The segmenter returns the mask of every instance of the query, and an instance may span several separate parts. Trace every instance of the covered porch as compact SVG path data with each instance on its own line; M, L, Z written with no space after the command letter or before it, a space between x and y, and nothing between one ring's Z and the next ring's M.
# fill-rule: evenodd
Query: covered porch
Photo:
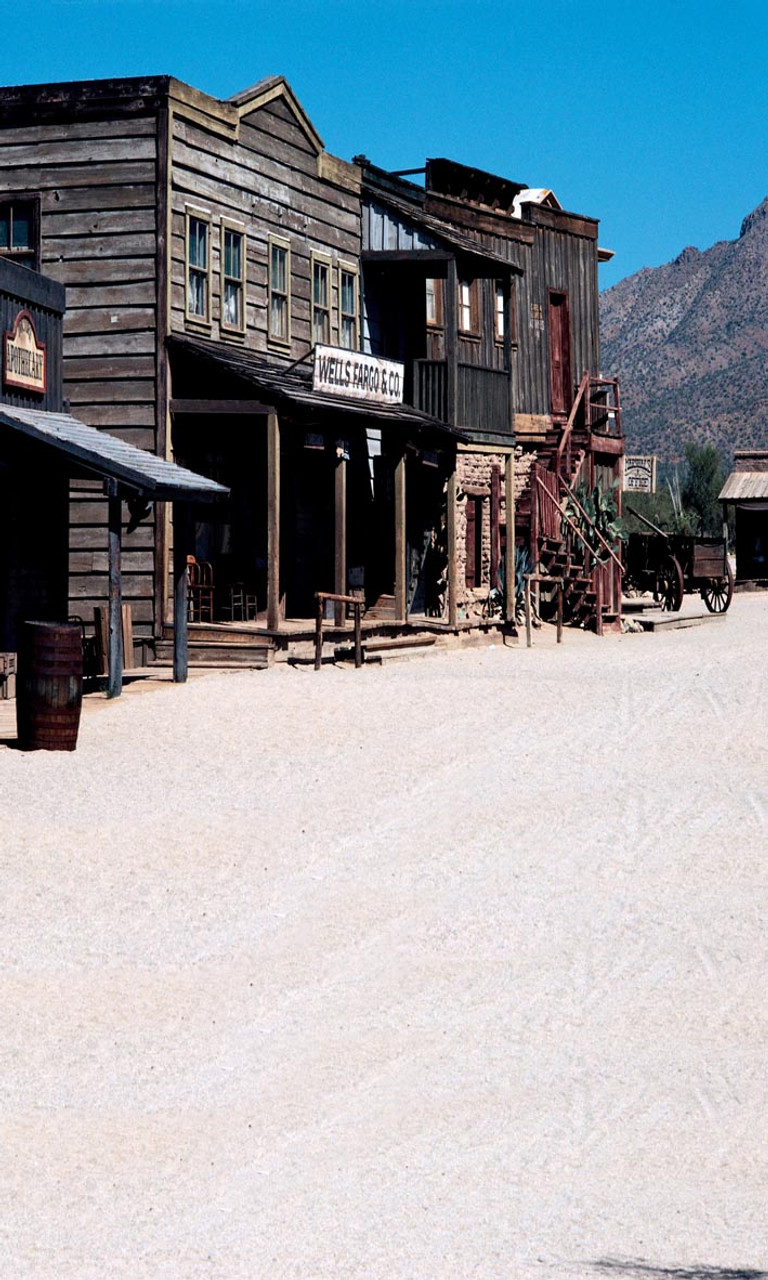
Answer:
M313 391L308 367L286 368L247 353L192 339L171 339L172 437L175 458L227 487L230 498L213 509L192 510L191 542L197 570L211 586L200 609L190 597L190 637L202 646L231 647L233 662L264 637L280 646L290 638L313 634L317 592L350 593L364 602L366 631L386 627L455 628L457 623L455 558L448 551L455 544L456 444L463 436L432 417L407 407L345 401ZM343 630L347 608L329 604L329 622ZM159 652L163 654L173 617L168 596Z

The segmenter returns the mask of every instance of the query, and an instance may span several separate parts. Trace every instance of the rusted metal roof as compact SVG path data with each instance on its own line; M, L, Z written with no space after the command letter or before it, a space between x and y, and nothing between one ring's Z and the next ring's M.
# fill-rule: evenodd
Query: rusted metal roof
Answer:
M97 476L112 479L152 500L185 499L200 502L226 496L229 491L224 486L88 425L68 414L0 405L0 423L28 439L49 447L71 459L78 467Z
M768 500L768 471L748 470L735 470L728 477L717 499L722 502L739 502L762 501Z

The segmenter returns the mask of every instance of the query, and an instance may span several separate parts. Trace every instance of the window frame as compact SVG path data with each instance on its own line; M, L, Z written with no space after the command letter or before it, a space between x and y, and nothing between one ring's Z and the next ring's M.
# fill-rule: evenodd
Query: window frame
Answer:
M311 251L310 258L310 334L313 346L331 344L333 335L332 260L328 255L319 252ZM327 307L319 307L316 300L315 289L315 266L325 266L328 294ZM321 310L327 312L327 336L318 342L315 332L315 310Z
M269 344L285 349L290 347L292 338L292 301L291 278L291 246L290 241L282 237L270 234L268 238L267 279L267 339ZM286 335L274 333L272 327L272 305L273 297L284 298L286 303ZM285 291L277 290L274 285L273 258L273 247L285 251Z
M185 205L185 319L188 323L209 329L211 325L212 263L212 231L213 219L210 212L193 205ZM207 227L207 262L204 270L196 265L192 266L190 259L190 236L191 224L193 220ZM205 298L206 307L204 315L189 310L190 295L190 282L192 271L204 276L206 293Z
M426 315L425 320L427 328L431 330L442 330L444 326L444 289L445 283L443 277L433 277L427 276L425 282L425 307ZM428 287L430 280L434 286L433 294L435 305L435 319L430 319L427 300L429 295Z
M360 351L361 344L359 268L353 263L339 260L337 267L338 304L338 346L346 350ZM354 323L355 342L352 346L346 347L343 340L343 328L344 320L350 318L350 313L343 311L343 278L344 274L351 276L354 282L354 312L352 316Z
M465 586L467 590L476 591L483 587L483 524L484 496L476 493L467 493L465 500Z
M0 257L39 272L41 265L41 198L38 192L7 192L0 195L0 209L6 208L11 210L11 228L13 206L28 206L30 213L30 248L14 250L11 242L7 249L0 247ZM12 243L12 231L9 229L9 239Z
M465 337L480 338L480 326L478 280L475 278L471 280L459 279L457 283L458 296L457 301L457 324L459 334ZM463 299L463 291L466 287L469 291L468 303L469 309L469 327L464 326L463 322L466 305Z
M222 217L220 229L220 329L226 334L241 337L245 335L247 324L247 303L246 294L247 272L247 241L245 224L227 217ZM239 236L241 243L241 277L230 276L226 272L226 237L227 233ZM226 285L233 282L238 285L240 292L240 324L234 324L226 319Z

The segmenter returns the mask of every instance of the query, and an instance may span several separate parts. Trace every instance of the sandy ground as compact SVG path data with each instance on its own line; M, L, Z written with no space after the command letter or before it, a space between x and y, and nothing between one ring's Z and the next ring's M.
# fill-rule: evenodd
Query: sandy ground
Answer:
M461 1277L742 1277L768 1273L766 761L768 595L737 596L726 620L693 630L602 639L568 632L565 644L437 654L383 667L226 674L123 699L85 716L76 754L0 752L2 803L0 1276L64 1280L258 1280L262 1277L362 1277L415 1280Z

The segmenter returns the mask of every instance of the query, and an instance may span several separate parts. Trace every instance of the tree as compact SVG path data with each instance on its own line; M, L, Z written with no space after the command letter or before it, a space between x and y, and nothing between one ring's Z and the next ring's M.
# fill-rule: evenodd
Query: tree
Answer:
M699 533L717 536L722 532L723 510L717 499L725 479L725 467L717 449L711 444L698 445L690 441L685 447L685 456L687 468L681 491L683 507L695 515Z

